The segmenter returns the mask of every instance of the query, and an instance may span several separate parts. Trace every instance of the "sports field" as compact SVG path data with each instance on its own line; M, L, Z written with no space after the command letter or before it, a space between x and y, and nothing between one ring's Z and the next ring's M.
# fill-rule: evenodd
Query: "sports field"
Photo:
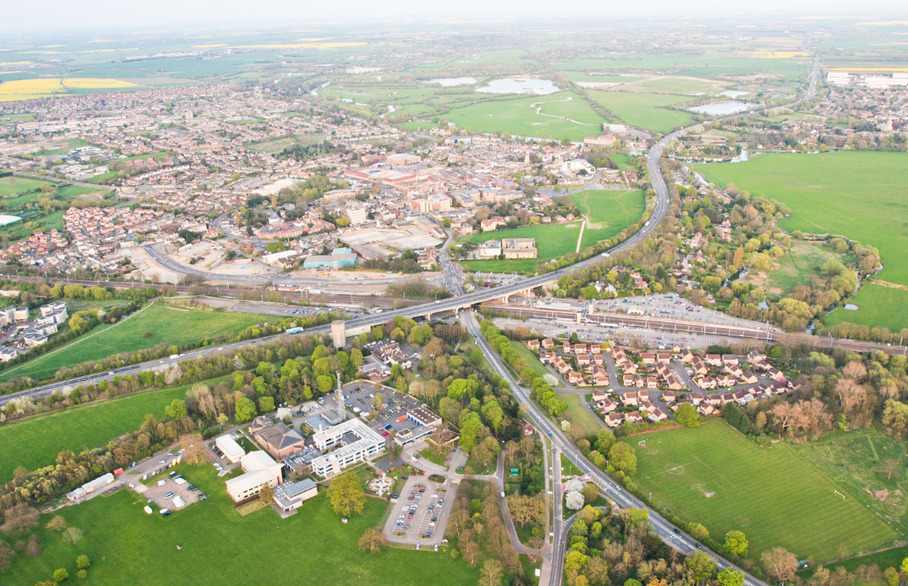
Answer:
M792 209L792 216L781 222L781 227L789 231L800 230L806 232L840 234L878 248L885 268L874 278L908 288L908 232L905 228L905 219L908 215L908 200L905 196L905 179L908 175L908 153L840 152L811 155L791 154L774 154L757 156L744 163L698 165L697 169L709 180L722 185L734 183L738 189L764 195L785 203ZM908 326L908 290L893 289L858 295L854 302L862 307L859 311L835 312L831 324L837 320L896 328Z
M142 311L94 335L90 333L56 350L23 364L17 368L13 367L0 374L0 381L26 376L39 380L51 377L62 367L72 367L85 362L99 360L123 352L131 352L146 349L162 343L177 345L188 344L224 335L235 334L250 326L277 320L277 317L254 314L197 310L174 307L156 303Z
M76 453L88 448L102 447L110 440L139 429L146 414L152 414L159 419L164 417L163 407L176 398L184 398L190 384L158 390L148 391L119 398L95 402L33 417L0 426L0 445L6 446L0 452L0 484L10 480L16 467L22 466L29 470L52 464L60 451L71 450ZM217 384L220 379L205 382Z
M378 525L388 505L383 500L367 499L364 516L352 516L346 524L332 511L325 493L304 503L295 515L283 520L269 507L241 516L227 495L223 479L217 478L212 467L180 465L175 469L208 494L208 500L194 503L164 519L160 514L145 515L146 499L127 489L55 512L84 532L84 538L74 546L63 544L60 534L43 529L51 515L43 515L39 532L44 552L34 559L21 553L3 578L5 584L30 584L49 579L56 568L64 567L75 577L75 557L85 553L92 561L86 583L102 585L161 585L298 583L307 572L316 572L320 583L341 585L392 584L420 586L437 582L440 575L449 584L476 584L479 578L479 568L471 568L463 561L429 551L390 549L374 555L358 551L358 540L368 528Z
M828 476L849 489L849 495L860 501L891 524L903 531L908 530L908 461L908 445L899 439L874 429L859 429L850 432L830 434L818 441L794 445L795 450L816 465ZM874 491L883 491L874 496Z
M592 190L578 193L569 197L589 220L584 230L581 246L582 249L612 237L641 218L645 209L645 198L643 192L639 190L626 191L614 190Z
M687 522L700 522L707 527L712 537L721 540L727 531L737 529L746 532L750 543L750 557L757 558L764 551L779 545L796 554L800 560L811 556L819 564L839 556L841 548L851 553L884 546L898 537L894 530L850 494L846 488L831 480L787 443L779 443L769 449L761 448L721 421L713 421L696 428L680 428L656 432L631 438L638 457L638 473L635 480L643 493L651 492L656 504L669 509Z
M681 110L675 110L670 107L677 106L697 100L697 97L654 93L638 93L615 91L590 91L590 97L610 110L622 121L628 125L636 127L654 130L661 133L666 133L677 127L691 122L693 118L691 113Z
M550 95L493 100L450 111L442 117L464 129L492 133L501 133L558 140L568 138L574 141L580 141L587 136L595 136L601 133L601 124L607 121L589 107L589 105L571 92L558 92Z

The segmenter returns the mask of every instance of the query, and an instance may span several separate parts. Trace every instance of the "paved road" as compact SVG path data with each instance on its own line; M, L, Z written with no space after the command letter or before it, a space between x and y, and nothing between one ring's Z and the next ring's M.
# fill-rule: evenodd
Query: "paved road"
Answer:
M560 450L615 503L621 508L642 508L648 510L650 522L654 532L666 543L682 553L691 554L698 550L705 551L715 558L720 569L733 567L745 575L745 585L750 586L765 584L715 553L703 547L695 540L669 523L654 510L628 492L588 460L569 438L564 435L558 426L548 419L529 397L529 391L520 385L511 375L498 356L478 331L478 325L471 310L463 315L463 322L495 370L510 386L515 399L526 407L528 416L536 427L549 437L554 450ZM553 570L551 574L551 585L560 584L562 574L555 565L563 562L564 547L561 520L561 495L555 494L555 538L552 553ZM552 462L556 471L556 492L559 486L560 460Z

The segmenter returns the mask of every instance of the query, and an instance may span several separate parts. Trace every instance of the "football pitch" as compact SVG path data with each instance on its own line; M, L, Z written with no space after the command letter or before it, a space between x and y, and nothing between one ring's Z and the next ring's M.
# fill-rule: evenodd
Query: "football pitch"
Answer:
M812 558L815 563L827 562L842 555L881 547L898 537L893 529L786 443L779 443L770 448L761 448L721 421L713 421L694 429L684 428L667 430L629 438L638 456L638 471L635 480L643 493L651 493L656 505L670 510L685 522L699 522L708 528L711 537L721 543L729 530L743 530L748 537L750 544L749 556L758 559L761 552L780 545L803 559Z

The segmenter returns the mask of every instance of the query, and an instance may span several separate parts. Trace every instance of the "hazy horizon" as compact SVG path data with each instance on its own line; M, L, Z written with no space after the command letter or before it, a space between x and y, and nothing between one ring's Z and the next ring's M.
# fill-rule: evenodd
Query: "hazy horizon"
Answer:
M166 0L144 4L123 3L110 0L88 0L78 3L51 0L43 3L23 4L0 21L0 31L7 34L29 35L56 32L73 33L146 31L152 29L185 33L195 27L204 30L250 27L322 25L384 23L417 19L438 20L459 20L555 18L569 20L576 17L581 22L611 18L665 18L673 15L695 17L846 17L865 18L894 17L908 20L908 12L898 0L876 0L859 6L840 0L829 2L790 2L775 0L737 5L717 0L674 2L670 0L654 0L643 5L619 3L608 5L600 1L580 0L567 8L538 0L502 0L492 3L476 0L463 0L453 5L440 6L413 0L396 0L380 3L357 0L344 0L327 5L319 3L314 11L311 3L276 0L254 3L238 0L192 0L185 2Z

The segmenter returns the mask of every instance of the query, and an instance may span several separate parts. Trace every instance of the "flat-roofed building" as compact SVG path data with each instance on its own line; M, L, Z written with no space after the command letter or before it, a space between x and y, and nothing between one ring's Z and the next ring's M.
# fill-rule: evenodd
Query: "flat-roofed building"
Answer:
M239 503L250 499L258 494L265 485L276 487L281 484L283 463L275 462L263 449L245 454L240 460L241 468L245 473L226 482L226 488L228 493L235 502Z
M245 454L245 450L229 435L223 435L216 438L215 443L216 446L231 463L237 463Z
M417 426L437 426L441 424L441 417L430 409L424 406L420 406L407 412L407 419L417 424Z
M308 478L298 482L290 482L282 484L274 490L274 501L283 511L289 512L299 508L305 500L315 497L317 494L317 484Z
M337 447L312 461L312 468L315 473L323 477L330 477L340 473L343 469L358 462L370 459L383 451L385 444L384 438L358 419L352 419L340 424L317 432L312 436L317 448L324 451Z

